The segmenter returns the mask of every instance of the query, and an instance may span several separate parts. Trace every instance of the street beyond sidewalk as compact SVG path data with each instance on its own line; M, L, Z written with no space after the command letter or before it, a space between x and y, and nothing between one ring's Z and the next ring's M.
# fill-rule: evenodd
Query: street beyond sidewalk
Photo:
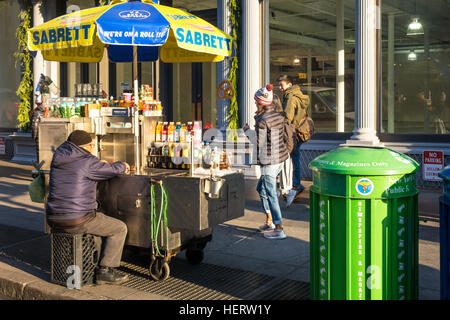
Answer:
M49 258L48 236L43 233L43 205L30 202L27 186L31 181L31 167L0 161L0 243L0 294L10 292L2 278L11 277L22 283L21 290L29 289L21 298L32 299L58 298L89 299L160 299L167 297L125 287L96 286L83 288L77 296L74 291L48 283L49 277ZM215 227L213 234L213 241L206 246L204 260L205 270L214 266L220 266L219 270L242 270L243 276L247 274L274 285L291 280L296 283L309 282L309 219L308 192L304 192L299 202L288 208L282 203L285 230L289 238L282 241L271 241L264 238L256 229L264 220L259 201L254 198L246 201L245 216ZM422 190L419 199L421 221L420 226L419 260L420 264L419 295L420 299L439 299L439 229L438 204L439 190ZM269 287L263 283L261 288L256 288L247 294L236 298L253 298ZM50 292L50 296L45 297L42 292L38 294L40 287ZM184 252L178 255L178 259L184 259ZM310 183L304 182L308 187Z

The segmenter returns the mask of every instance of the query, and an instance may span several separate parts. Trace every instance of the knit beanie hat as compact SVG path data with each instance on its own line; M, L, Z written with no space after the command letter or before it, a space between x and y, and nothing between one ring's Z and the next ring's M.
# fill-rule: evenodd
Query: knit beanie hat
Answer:
M255 101L262 105L268 106L272 104L273 96L273 88L274 88L272 84L267 84L265 87L261 88L256 92L254 97Z
M81 130L75 130L69 135L68 140L69 141L78 146L84 145L88 144L92 142L92 139L89 133L85 131Z

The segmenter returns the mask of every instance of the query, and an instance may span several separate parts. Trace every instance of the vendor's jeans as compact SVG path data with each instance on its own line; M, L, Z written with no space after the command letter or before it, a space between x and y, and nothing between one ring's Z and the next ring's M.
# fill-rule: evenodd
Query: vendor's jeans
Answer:
M127 227L125 223L112 217L107 216L100 212L96 212L95 218L85 223L81 226L73 229L66 229L65 231L69 233L81 233L90 234L102 237L102 247L101 258L99 265L103 267L119 267L122 255L124 245L127 233Z
M293 188L297 189L298 190L302 190L305 188L304 187L301 183L301 163L300 159L301 153L301 143L297 143L296 147L295 148L291 154L291 156L293 164L293 179L292 184Z
M283 166L283 163L279 164L273 165L265 165L261 166L261 176L258 182L257 189L260 196L263 208L267 214L270 211L274 225L275 224L282 224L282 220L281 211L278 200L277 191L276 180L277 176L280 172Z

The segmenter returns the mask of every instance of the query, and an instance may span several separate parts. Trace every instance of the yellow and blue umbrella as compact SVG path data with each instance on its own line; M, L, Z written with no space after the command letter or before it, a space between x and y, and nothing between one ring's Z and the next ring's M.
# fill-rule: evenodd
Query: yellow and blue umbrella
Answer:
M208 22L182 10L157 4L147 0L140 1L111 1L109 5L82 10L56 18L36 27L29 29L28 34L28 46L31 51L41 51L45 60L65 62L98 62L102 60L104 49L107 48L109 59L116 62L133 62L135 78L134 83L135 104L138 103L137 61L155 61L159 57L165 62L217 62L233 54L232 38ZM137 107L134 113L136 170L138 175L140 170L138 117L139 113Z
M157 4L147 0L140 1L111 1L109 5L82 10L56 18L28 30L28 45L30 50L34 51L41 50L45 60L67 62L98 62L103 58L103 50L107 47L109 59L114 62L133 62L133 47L137 47L137 61L156 61L160 55L163 62L217 62L233 54L232 38L208 22L196 16L182 10Z

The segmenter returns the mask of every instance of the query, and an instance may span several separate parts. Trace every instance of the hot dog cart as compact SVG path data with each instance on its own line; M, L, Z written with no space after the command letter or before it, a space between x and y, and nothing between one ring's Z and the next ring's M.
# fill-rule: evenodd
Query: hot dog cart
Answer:
M158 144L155 140L155 127L162 117L145 117L140 115L137 121L132 117L52 118L45 118L39 125L39 154L47 186L49 179L49 171L53 153L60 144L64 142L72 131L79 129L90 133L96 146L95 151L99 159L109 161L124 161L130 164L132 171L130 175L122 174L110 180L98 184L97 197L100 211L125 222L128 228L126 244L150 250L152 258L149 264L150 275L156 280L166 279L170 274L169 263L172 256L185 249L188 261L194 264L202 261L203 249L212 237L212 228L217 225L244 215L244 176L242 172L228 168L221 170L217 167L213 175L211 170L194 170L194 164L173 168L155 165L159 161L170 161L166 157L152 153ZM194 141L191 139L189 157L192 162L195 148ZM47 224L45 232L51 232Z

